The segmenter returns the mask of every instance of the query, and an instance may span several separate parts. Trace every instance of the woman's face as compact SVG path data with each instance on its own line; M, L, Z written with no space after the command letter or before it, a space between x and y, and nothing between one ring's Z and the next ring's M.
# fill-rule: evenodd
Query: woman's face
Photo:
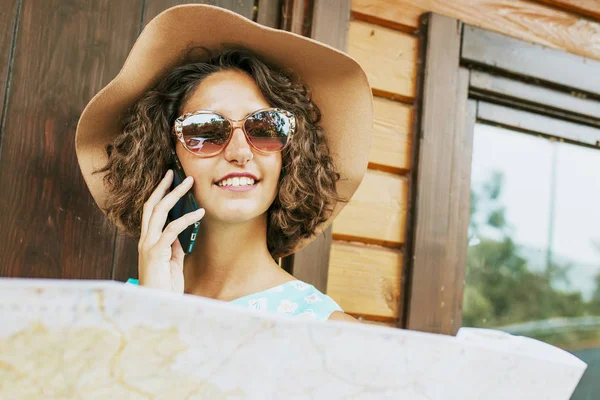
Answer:
M278 184L282 163L281 153L263 154L254 150L248 142L241 128L236 128L228 145L220 154L206 158L195 156L185 149L180 141L177 141L176 152L187 175L194 176L193 193L198 205L206 210L205 221L215 220L232 223L244 222L263 215L268 209L277 195ZM209 75L201 82L183 108L182 114L198 110L211 110L233 120L238 120L255 111L270 106L251 77L240 71L221 71ZM233 173L243 173L255 178L254 186L220 186L219 182L226 176Z

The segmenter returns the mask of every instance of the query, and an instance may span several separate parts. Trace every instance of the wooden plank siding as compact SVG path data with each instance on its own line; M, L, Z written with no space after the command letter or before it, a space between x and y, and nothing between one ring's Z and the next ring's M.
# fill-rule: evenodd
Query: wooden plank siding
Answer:
M400 303L402 264L403 256L401 251L397 249L391 249L379 246L334 240L332 244L328 286L328 294L334 298L346 312L372 320L394 321L398 318Z
M414 35L369 22L355 20L350 22L348 37L348 53L358 61L366 72L374 93L374 135L369 160L369 168L362 183L350 202L333 223L333 242L331 250L329 280L327 291L346 311L366 322L397 326L401 315L401 301L403 250L407 211L408 185L407 175L410 171L414 114L412 105L415 97L418 42Z
M545 4L570 12L591 18L593 19L600 20L600 0L534 0L540 3Z
M375 94L411 103L415 93L416 59L418 45L417 40L414 36L362 21L351 21L349 31L349 44L348 53L359 62L368 75L369 81Z
M408 31L418 30L420 14L430 11L454 18L470 25L504 34L530 42L560 49L589 58L600 59L600 21L595 21L542 4L526 0L360 0L352 0L353 18L390 25Z
M122 2L74 0L67 3L57 0L40 2L9 2L3 11L16 13L7 18L6 14L2 17L5 35L2 44L2 57L6 58L5 49L12 47L11 67L3 111L2 150L0 157L0 185L4 189L0 197L0 225L3 235L0 245L0 275L17 277L110 279L115 236L114 229L95 204L83 180L76 161L74 136L78 118L87 101L116 75L137 35L143 1ZM8 76L3 64L4 80ZM19 11L14 4L20 4Z
M348 51L364 68L372 86L374 97L374 135L367 174L353 199L333 224L333 240L331 254L328 293L350 312L368 322L381 321L386 324L405 327L408 322L418 329L436 328L450 333L460 325L460 321L436 319L427 320L428 316L403 315L403 308L410 313L410 305L402 304L411 271L403 269L407 248L407 229L415 229L407 218L412 211L409 198L414 146L415 102L417 84L420 19L423 13L433 12L459 20L473 26L591 58L600 60L600 21L581 17L587 12L594 12L597 0L574 1L562 0L352 0L352 18L348 35ZM377 282L382 282L383 277L376 277L396 262L398 287L399 307L393 307L380 299L391 297ZM446 306L458 311L462 299L440 299ZM381 256L380 251L397 252L401 257L396 258ZM457 269L462 255L448 254ZM361 273L376 275L356 281L349 278ZM569 8L567 4L585 4L585 10ZM451 230L465 230L463 225L452 225ZM443 279L452 280L453 271L449 271ZM362 267L353 259L361 259ZM370 292L365 290L366 284L371 286ZM392 278L387 274L387 283Z
M333 239L353 240L399 248L404 241L404 228L406 217L406 199L407 181L405 177L400 175L369 169L358 189L350 201L333 222Z

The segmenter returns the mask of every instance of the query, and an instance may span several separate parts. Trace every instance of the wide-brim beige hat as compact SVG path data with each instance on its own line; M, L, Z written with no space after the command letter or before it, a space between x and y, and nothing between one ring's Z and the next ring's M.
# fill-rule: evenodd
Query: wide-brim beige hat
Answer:
M153 86L168 70L181 63L181 53L191 44L219 50L222 44L237 44L248 48L281 67L292 69L311 90L313 100L322 111L322 126L337 170L341 176L337 189L341 198L349 199L357 189L366 171L372 135L372 92L365 73L357 62L346 54L330 46L296 34L263 26L228 10L214 6L193 4L172 7L159 14L147 24L137 39L118 75L93 97L82 112L76 131L76 154L85 181L96 203L103 211L107 193L101 172L92 176L93 171L103 167L108 160L105 148L121 132L120 117L141 95ZM328 220L319 226L314 236L299 243L294 252L305 246L328 226L346 203L339 202Z

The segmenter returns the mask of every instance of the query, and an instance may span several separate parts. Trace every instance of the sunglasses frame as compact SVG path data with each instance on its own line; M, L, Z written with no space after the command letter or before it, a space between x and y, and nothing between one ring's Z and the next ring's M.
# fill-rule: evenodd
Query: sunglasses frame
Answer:
M198 157L206 158L215 156L221 153L228 145L232 139L234 130L238 127L241 128L247 141L252 148L258 152L264 154L271 154L283 151L288 145L292 136L295 132L296 128L296 120L295 116L292 112L276 107L269 107L254 111L248 114L243 118L239 120L234 120L226 117L220 113L212 110L206 110L206 109L189 112L178 117L175 121L173 127L173 133L179 140L187 151ZM186 146L182 131L183 127L183 123L188 117L201 114L215 114L228 121L231 127L227 140L220 150L214 153L208 154L199 154L192 151ZM252 142L245 129L245 123L249 118L258 113L267 111L274 111L282 113L290 119L290 131L285 144L281 149L274 151L267 151L257 148Z

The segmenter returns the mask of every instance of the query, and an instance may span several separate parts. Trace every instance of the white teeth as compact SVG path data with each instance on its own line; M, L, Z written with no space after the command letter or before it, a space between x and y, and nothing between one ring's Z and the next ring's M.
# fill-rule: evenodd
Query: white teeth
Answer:
M255 182L254 179L247 177L236 177L232 178L229 178L221 181L217 183L219 186L236 186L234 187L249 185L254 185Z

